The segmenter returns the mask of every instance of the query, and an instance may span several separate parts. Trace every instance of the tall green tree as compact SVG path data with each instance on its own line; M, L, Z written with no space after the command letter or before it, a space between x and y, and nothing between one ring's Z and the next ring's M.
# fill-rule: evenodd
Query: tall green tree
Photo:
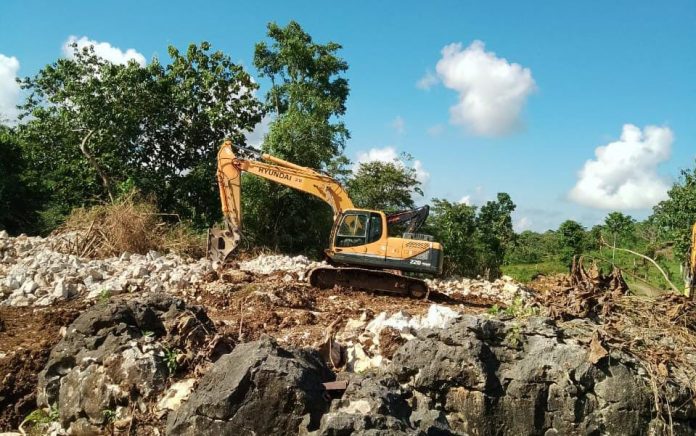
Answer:
M573 257L582 253L585 247L586 239L586 232L584 227L578 222L571 220L565 220L559 227L557 231L560 251L562 260L567 263L570 263Z
M415 208L414 194L424 195L420 187L421 183L417 178L415 169L405 165L400 161L389 162L371 161L360 164L356 173L349 181L347 185L348 192L357 207L388 211L394 211ZM402 161L409 162L409 156L403 156Z
M113 200L123 186L135 186L145 193L154 195L163 211L174 212L186 218L193 218L203 227L221 216L215 188L215 155L219 145L226 136L243 142L243 132L252 130L261 117L261 104L252 96L256 85L245 71L222 52L212 52L209 44L205 41L199 45L191 44L183 54L173 47L169 49L170 63L164 66L156 58L144 67L133 62L118 66L97 56L93 47L78 48L75 44L73 58L62 58L39 71L34 77L24 79L22 85L29 95L23 107L23 116L29 118L20 131L34 178L42 181L49 198L44 213L49 228L57 223L72 207Z
M663 240L674 242L675 252L680 261L685 261L690 244L691 232L691 227L696 221L696 166L691 169L682 171L680 179L676 182L668 192L668 198L654 207L653 214L650 219L656 225L660 235Z
M273 119L261 148L265 152L300 165L327 172L335 176L342 176L347 160L342 154L349 133L341 119L346 109L345 104L349 91L348 81L342 76L348 69L347 63L336 54L342 47L334 42L319 44L293 20L285 27L270 22L267 34L269 41L258 42L255 49L254 63L261 77L272 83L266 96L265 109ZM317 252L326 244L332 221L332 214L329 206L308 195L252 177L245 177L243 203L247 235L257 244L294 252Z
M515 235L513 228L511 215L516 207L509 195L505 193L498 193L496 201L489 201L482 206L476 219L478 251L481 258L479 262L482 268L482 275L489 279L494 278L500 275L500 268L503 263L506 251L513 244Z
M38 208L39 196L35 189L35 184L26 177L26 162L19 143L19 139L13 129L0 125L0 230L6 230L13 234L32 231L36 218L35 214Z
M456 274L470 276L476 276L480 270L476 250L476 208L463 203L455 203L440 199L433 199L433 204L425 232L434 234L436 240L444 245L445 258L444 263L445 274Z
M610 239L606 240L606 243L613 245L617 245L635 239L634 236L635 225L636 221L631 217L620 212L615 211L608 214L604 222L604 227Z

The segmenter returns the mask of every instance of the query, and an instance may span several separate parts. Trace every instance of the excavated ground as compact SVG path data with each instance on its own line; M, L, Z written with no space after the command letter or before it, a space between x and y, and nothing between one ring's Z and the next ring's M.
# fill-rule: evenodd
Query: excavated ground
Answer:
M36 387L38 374L43 368L48 358L51 348L61 339L61 329L68 326L89 304L82 301L71 301L44 308L24 307L0 307L0 430L15 429L24 417L36 408Z
M420 328L443 327L456 316L479 315L493 308L492 313L477 318L486 321L498 316L502 323L513 320L505 341L520 342L518 320L541 314L553 318L568 331L584 337L593 363L618 350L638 359L651 381L657 404L670 404L670 392L661 393L660 386L686 386L695 393L696 339L696 303L672 295L645 301L616 292L572 285L572 276L539 277L529 288L506 277L495 282L462 278L429 281L431 291L427 299L421 300L381 293L363 292L340 288L322 290L311 287L306 280L307 271L319 264L302 257L262 256L219 270L210 261L185 259L169 254L124 255L106 259L87 259L57 250L52 238L10 238L0 231L0 431L16 431L24 418L37 407L38 374L47 367L51 349L66 335L66 327L90 306L103 311L110 302L144 300L158 294L183 299L187 307L202 306L213 324L207 324L205 345L246 343L269 335L287 349L314 348L339 371L359 373L383 366L382 359L390 362L403 344L411 340ZM150 411L134 418L145 428L164 430L163 417ZM199 368L193 363L171 380L183 381L207 372L210 359ZM167 350L168 344L154 345L144 338L147 332L135 329L134 340L143 350ZM193 358L207 348L192 342ZM340 356L331 353L343 349Z
M427 299L420 300L381 293L370 293L340 288L319 290L298 279L296 273L279 272L266 275L228 269L220 274L211 270L201 281L187 288L169 291L190 304L203 306L222 334L229 337L235 342L245 342L258 339L264 335L271 335L281 344L303 347L315 346L325 340L328 333L340 330L350 318L358 318L366 314L372 316L381 312L392 314L403 310L413 316L425 314L433 303L454 308L461 313L480 313L499 301L476 295L465 295L455 292L449 295L433 291ZM64 301L58 301L49 306L12 307L0 305L0 423L0 431L15 431L24 418L36 408L36 394L37 376L46 364L50 351L65 333L65 328L87 308L96 304L105 304L104 297L93 300L77 298ZM118 295L118 299L139 299L138 293Z
M206 307L209 316L227 333L239 341L249 341L258 339L265 333L277 338L279 343L303 347L314 345L325 338L330 327L334 332L340 330L350 318L360 318L365 313L373 315L381 312L392 313L404 311L413 316L425 314L433 303L456 308L458 312L474 314L483 312L499 301L480 296L455 293L447 295L433 291L428 298L420 300L383 293L365 292L335 287L330 290L320 290L301 282L288 280L286 273L267 276L244 275L240 281L234 283L235 279L223 274L222 280L199 285L180 295L193 304L200 304Z

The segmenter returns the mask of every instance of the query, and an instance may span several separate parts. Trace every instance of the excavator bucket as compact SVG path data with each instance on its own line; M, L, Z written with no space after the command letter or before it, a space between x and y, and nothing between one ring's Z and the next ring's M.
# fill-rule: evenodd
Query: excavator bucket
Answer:
M211 228L208 232L207 252L211 259L216 262L222 264L229 260L233 251L234 251L239 244L241 237L240 233L228 224L223 229Z

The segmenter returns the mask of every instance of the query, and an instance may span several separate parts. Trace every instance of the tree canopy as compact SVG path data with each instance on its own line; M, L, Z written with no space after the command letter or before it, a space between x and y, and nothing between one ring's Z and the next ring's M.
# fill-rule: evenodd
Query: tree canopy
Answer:
M342 47L334 42L319 44L293 20L285 28L271 22L267 29L268 41L260 41L255 48L254 63L261 77L270 80L271 86L265 97L265 110L272 118L261 148L265 152L297 164L329 173L335 176L345 175L344 167L349 162L342 153L349 134L341 118L346 109L345 104L349 92L348 81L342 75L349 67L337 53ZM332 213L329 206L306 194L248 175L243 180L243 209L246 237L254 244L288 251L318 253L326 244L332 223Z
M62 58L40 70L35 76L24 79L21 86L30 94L22 108L27 122L22 124L19 131L29 157L31 178L41 180L48 199L44 212L49 228L73 207L101 201L111 201L124 187L137 187L145 194L155 196L161 209L193 219L201 226L209 225L220 216L215 187L215 157L217 149L224 138L244 141L244 131L251 131L261 117L261 105L253 96L256 85L245 71L222 52L212 52L210 44L204 42L199 45L191 44L183 55L174 47L169 48L170 61L165 67L156 58L143 67L134 62L123 65L111 63L97 56L92 46L80 49L74 44L73 58Z
M420 182L417 178L415 169L404 165L402 161L387 162L371 161L360 164L354 176L349 179L347 187L349 195L357 207L389 211L394 211L415 208L414 194L423 195ZM410 156L405 155L402 159L405 163L410 161Z

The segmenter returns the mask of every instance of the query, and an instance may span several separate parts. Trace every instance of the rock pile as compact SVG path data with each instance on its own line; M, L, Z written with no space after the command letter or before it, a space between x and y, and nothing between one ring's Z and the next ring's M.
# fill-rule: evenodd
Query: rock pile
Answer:
M425 280L431 289L449 295L458 293L464 296L480 297L491 300L497 300L507 305L511 305L517 300L523 302L529 299L533 292L532 290L508 276L504 276L492 282L478 279L462 278L452 278Z
M561 330L548 319L533 317L524 322L479 316L464 315L450 323L446 329L423 329L414 331L414 337L399 347L389 364L357 376L350 376L348 389L340 400L334 401L329 412L323 416L317 434L533 434L546 435L569 434L665 434L688 435L696 431L696 407L685 385L671 385L668 403L655 408L652 382L636 360L616 350L592 364L589 345L573 329Z
M303 279L307 271L319 266L326 265L326 262L317 262L309 260L307 257L300 255L292 257L281 255L261 255L258 257L248 261L239 262L239 268L244 271L248 271L257 274L271 274L277 272L281 272L294 273Z
M46 306L55 302L81 296L91 299L139 290L150 292L176 292L202 280L203 276L213 269L211 262L204 259L195 261L172 254L165 255L152 251L145 255L124 253L119 258L101 259L87 259L51 250L52 237L46 238L20 236L16 238L7 237L6 233L0 231L0 257L2 261L0 270L0 293L1 304L12 306Z
M461 315L456 311L444 306L434 304L429 307L427 314L420 316L412 316L407 312L403 310L389 316L385 311L370 319L365 312L360 319L349 319L342 331L336 335L336 349L343 349L346 369L351 372L361 373L373 368L378 368L391 358L397 348L408 340L413 339L416 332L423 329L440 328L446 328Z

